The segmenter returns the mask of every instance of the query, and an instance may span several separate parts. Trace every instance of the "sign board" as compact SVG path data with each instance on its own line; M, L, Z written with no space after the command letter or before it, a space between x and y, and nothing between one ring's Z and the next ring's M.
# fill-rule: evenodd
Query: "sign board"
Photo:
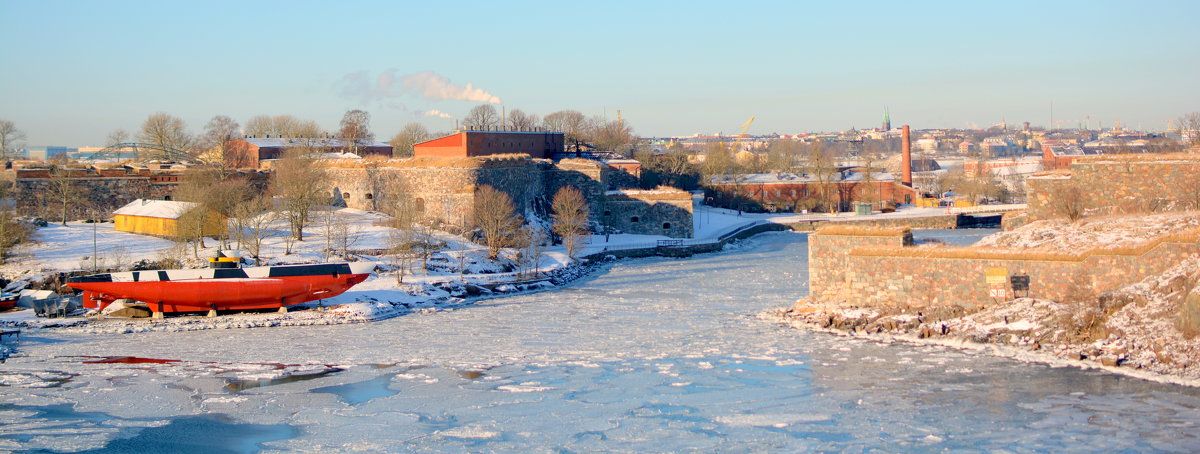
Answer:
M994 287L989 289L989 296L990 298L1003 300L1007 299L1007 289L1000 287Z
M985 278L987 284L1008 284L1008 274L1006 268L985 268Z
M1028 291L1030 283L1030 277L1027 275L1013 275L1010 279L1011 285L1014 291Z

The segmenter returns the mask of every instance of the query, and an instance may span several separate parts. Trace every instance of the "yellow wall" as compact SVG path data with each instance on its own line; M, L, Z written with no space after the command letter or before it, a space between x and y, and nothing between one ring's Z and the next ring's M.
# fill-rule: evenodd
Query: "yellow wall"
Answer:
M119 231L168 237L176 235L178 230L177 220L171 219L124 215L114 215L114 229ZM209 217L208 225L204 226L204 236L213 236L225 232L225 218L215 213Z

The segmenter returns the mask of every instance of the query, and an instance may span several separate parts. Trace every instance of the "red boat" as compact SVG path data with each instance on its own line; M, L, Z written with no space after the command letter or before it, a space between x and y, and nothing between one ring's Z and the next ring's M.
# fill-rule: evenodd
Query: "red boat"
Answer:
M368 277L373 263L339 263L335 264L296 265L239 268L220 268L181 270L152 270L97 274L67 279L67 285L83 291L83 307L101 310L119 298L144 302L155 313L280 308L339 295Z
M19 294L12 293L10 294L0 294L0 311L8 310L13 308L18 301L20 296Z

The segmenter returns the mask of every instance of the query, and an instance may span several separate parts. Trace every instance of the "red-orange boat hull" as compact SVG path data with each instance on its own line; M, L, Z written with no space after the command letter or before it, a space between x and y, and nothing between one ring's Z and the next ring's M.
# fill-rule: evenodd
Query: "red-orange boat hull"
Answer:
M197 270L147 271L88 276L69 280L67 286L84 291L83 304L86 308L103 309L117 299L128 299L147 303L153 312L191 312L213 310L267 309L284 307L339 295L368 278L369 273L353 273L345 263L339 265L311 265L252 268L246 270L261 276L251 277L241 270L217 270L214 276L189 279L170 279L170 273L194 275ZM131 275L133 280L123 280Z

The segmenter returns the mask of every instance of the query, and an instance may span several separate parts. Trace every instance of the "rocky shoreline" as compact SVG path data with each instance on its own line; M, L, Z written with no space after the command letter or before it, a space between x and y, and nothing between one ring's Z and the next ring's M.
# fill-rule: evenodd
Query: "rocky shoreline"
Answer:
M801 300L792 307L762 314L762 318L809 330L887 341L899 341L983 350L1002 356L1035 362L1104 369L1116 373L1149 380L1200 387L1200 337L1189 337L1179 329L1176 317L1183 302L1178 290L1170 290L1188 277L1186 272L1178 272L1089 300L1065 303L1031 298L1022 298L971 311L956 307L915 309L892 307L859 307L825 304L808 299Z

